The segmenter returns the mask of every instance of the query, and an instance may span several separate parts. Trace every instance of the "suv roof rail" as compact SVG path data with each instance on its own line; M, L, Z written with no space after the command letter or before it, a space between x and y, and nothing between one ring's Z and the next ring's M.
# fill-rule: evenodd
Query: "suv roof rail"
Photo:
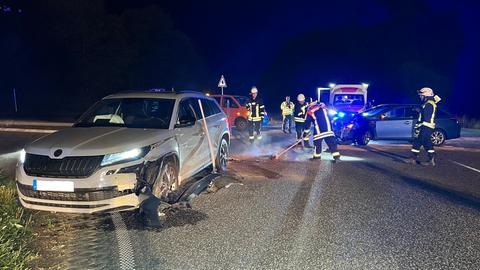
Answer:
M150 93L173 93L176 91L172 88L171 90L168 90L164 88L154 88L146 90L143 92Z
M174 92L179 94L186 93L191 93L200 94L204 95L202 94L205 94L199 91L191 90L182 90Z
M173 88L169 90L168 89L160 88L152 88L154 89L142 90L131 90L121 91L114 94L121 94L140 93L162 93L169 94L167 93L174 94L183 94L188 93L204 95L202 92L193 90L185 90L175 91Z
M154 89L142 90L127 90L118 92L115 94L120 94L137 93L175 93L174 91L168 90L161 88L152 88Z

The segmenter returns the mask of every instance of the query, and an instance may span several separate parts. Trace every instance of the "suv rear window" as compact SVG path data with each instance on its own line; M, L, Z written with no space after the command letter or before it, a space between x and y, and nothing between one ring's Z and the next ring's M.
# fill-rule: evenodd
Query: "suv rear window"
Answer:
M221 112L221 110L215 101L208 99L202 99L202 105L204 110L205 116L206 117L210 116L211 115L217 114Z

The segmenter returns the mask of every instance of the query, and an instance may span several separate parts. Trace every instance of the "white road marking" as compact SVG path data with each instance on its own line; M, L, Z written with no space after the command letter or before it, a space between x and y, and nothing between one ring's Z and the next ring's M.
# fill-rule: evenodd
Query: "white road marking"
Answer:
M452 162L463 167L467 168L476 172L480 173L480 170L469 166L455 161L450 161Z
M58 130L48 129L40 129L22 128L0 128L0 131L9 132L14 132L31 133L53 133L57 131Z
M126 225L123 220L121 215L118 213L114 213L111 215L113 223L115 227L115 231L118 244L119 255L120 263L120 269L125 270L135 270L135 261L133 249L131 244L130 239Z

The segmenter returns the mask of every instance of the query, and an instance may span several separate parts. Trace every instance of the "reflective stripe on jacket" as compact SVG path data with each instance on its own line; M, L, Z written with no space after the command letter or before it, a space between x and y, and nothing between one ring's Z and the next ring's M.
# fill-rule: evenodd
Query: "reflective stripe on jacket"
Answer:
M432 129L435 129L435 117L437 106L437 105L433 99L434 98L429 98L421 107L421 109L418 120L418 125L421 126L425 126Z
M256 121L261 121L265 114L265 107L262 100L261 99L257 97L258 98L254 99L251 98L247 104L246 103L246 107L248 111L248 120L251 121L258 122Z
M313 139L316 140L323 139L323 138L335 136L331 126L331 122L326 109L324 108L320 108L314 111L309 111L306 120L305 129L308 130L313 123L314 127L314 134Z
M286 103L288 102L284 101L281 105L280 107L282 111L282 115L284 116L291 115L293 114L294 108L295 106L293 102Z
M305 118L306 112L308 105L309 104L305 102L302 106L299 102L298 104L294 106L294 121L297 122L301 123L305 122Z

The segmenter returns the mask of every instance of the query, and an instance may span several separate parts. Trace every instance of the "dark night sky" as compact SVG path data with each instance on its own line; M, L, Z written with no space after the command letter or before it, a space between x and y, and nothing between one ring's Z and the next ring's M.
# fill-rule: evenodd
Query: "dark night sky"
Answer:
M254 83L269 94L263 95L277 100L281 98L270 93L284 94L301 91L314 93L315 86L324 86L329 82L347 83L370 82L372 95L383 102L416 102L415 90L425 85L431 86L441 95L451 111L460 111L478 115L480 110L476 109L476 100L480 97L478 84L476 80L476 65L480 59L480 19L476 11L480 5L473 1L384 1L380 0L348 1L208 1L173 1L160 1L162 7L173 19L177 26L189 36L200 53L206 57L212 75L225 74L233 92L245 93ZM159 1L144 1L145 6Z
M184 84L201 90L210 89L215 91L220 74L226 75L229 92L247 94L251 85L257 85L268 105L276 107L286 94L295 95L300 92L313 95L317 86L326 86L329 82L344 83L370 82L370 95L380 102L417 102L416 89L430 85L443 99L443 105L457 115L467 114L480 117L477 101L480 97L477 76L476 64L480 61L480 18L477 11L480 6L476 1L437 1L433 0L403 1L372 0L316 1L192 1L170 0L157 1L149 0L105 0L107 13L119 14L140 9L160 8L172 19L175 28L184 33L201 59L205 72L200 79L193 78ZM22 1L26 8L30 7L27 1ZM79 18L87 21L93 18Z

